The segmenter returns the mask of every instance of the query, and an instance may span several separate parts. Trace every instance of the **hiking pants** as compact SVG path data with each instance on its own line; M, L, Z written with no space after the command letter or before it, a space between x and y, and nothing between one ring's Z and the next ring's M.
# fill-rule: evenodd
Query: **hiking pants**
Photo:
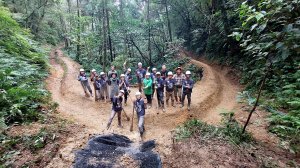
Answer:
M102 99L101 98L101 90L99 89L100 90L95 90L95 101Z
M163 107L164 109L164 92L156 90L158 105L159 107Z
M126 104L127 103L128 95L129 95L128 91L125 91L124 96L124 100L125 98L124 103Z
M108 94L108 88L106 85L104 88L103 86L100 90L101 99L104 99L102 100L107 99L108 99L109 95Z
M170 97L171 99L172 106L174 106L174 91L168 92L167 90L166 92L166 103L168 106Z
M183 86L179 87L176 86L174 90L174 96L176 101L180 101L181 103L182 99L182 87Z
M147 102L151 107L152 103L152 94L148 95L145 94L147 101Z
M88 80L85 81L81 81L81 84L83 88L85 93L87 93L87 89L89 91L92 96L92 90L88 81Z
M191 93L187 93L183 92L182 95L182 106L184 106L185 96L187 96L188 102L188 107L190 107L191 101Z
M118 120L118 125L121 126L121 111L116 111L112 110L111 115L109 119L108 125L110 126L112 122L112 121L116 114L117 114Z
M142 82L138 82L138 86L139 92L142 92Z
M141 137L143 134L145 129L144 128L144 116L138 116L138 126Z

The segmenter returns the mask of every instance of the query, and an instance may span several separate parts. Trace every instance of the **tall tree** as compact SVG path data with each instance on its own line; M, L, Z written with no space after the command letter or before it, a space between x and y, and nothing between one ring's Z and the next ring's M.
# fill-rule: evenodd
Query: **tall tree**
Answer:
M103 56L102 63L103 71L106 71L107 51L107 25L106 21L107 21L106 17L107 13L106 14L107 9L106 11L107 6L107 2L106 0L102 0L103 4L102 13L102 21L103 27L102 25L103 33Z
M77 0L77 23L78 21L77 26L77 47L76 60L78 61L80 60L81 50L80 43L81 45L81 35L80 37L81 31L81 27L80 20L81 22L80 17L80 4L79 0Z

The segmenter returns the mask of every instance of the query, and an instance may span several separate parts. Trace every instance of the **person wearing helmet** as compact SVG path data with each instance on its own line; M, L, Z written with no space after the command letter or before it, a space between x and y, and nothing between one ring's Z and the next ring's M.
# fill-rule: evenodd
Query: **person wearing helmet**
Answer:
M153 83L152 86L152 88L155 88L155 84L156 78L157 69L155 67L154 69L153 67L152 72L150 75L151 78ZM152 98L154 96L155 90L156 89L153 89Z
M131 68L130 69L129 67L125 73L125 79L128 83L129 84L130 84L133 78L132 77L131 72Z
M118 95L117 96L113 96L112 101L112 110L111 115L107 124L107 128L108 130L110 126L112 122L112 121L116 114L117 114L118 120L118 127L122 128L121 119L121 113L123 109L122 104L124 92L123 90L120 90Z
M152 103L152 79L150 77L150 73L146 73L145 79L143 81L143 86L144 84L143 90L145 95L147 99L147 103L150 110Z
M142 67L142 63L140 61L138 64L138 69L136 71L136 75L138 83L139 92L142 92L142 83L144 79L146 74L146 70Z
M108 92L108 78L107 78L105 73L103 72L101 72L100 75L100 88L101 86L100 91L101 99L106 101L108 98L109 97Z
M127 104L127 99L130 91L129 84L125 79L126 75L125 77L125 74L121 74L120 78L120 82L119 86L120 90L124 90L124 98L125 98L124 103L125 107Z
M165 63L163 66L162 64L162 68L160 74L161 72L161 76L164 81L167 77L168 70L167 69Z
M101 81L100 76L96 75L94 80L95 90L95 101L99 101L101 98Z
M112 64L111 69L108 73L108 78L110 79L111 78L113 73L115 73L118 77L118 74L116 70L115 71L115 66L113 65Z
M97 93L96 89L97 87L95 82L96 78L97 74L98 75L95 69L92 69L90 75L91 73L90 78L90 80L94 88L95 100L96 101L98 101L98 96L96 95Z
M163 112L165 112L164 101L164 93L165 81L161 78L161 74L162 73L158 72L157 71L156 76L155 86L157 98L158 103L158 107L163 109Z
M171 102L173 107L175 107L174 102L174 96L175 80L173 78L173 74L170 70L170 72L168 72L167 76L168 74L168 76L165 81L166 91L166 103L168 107L169 104L169 100L171 97Z
M144 120L146 105L143 99L142 98L141 94L140 92L136 92L135 97L136 95L136 100L133 102L134 108L137 114L138 122L138 126L141 139L145 130L144 125Z
M111 77L109 81L110 89L110 95L111 103L113 98L113 97L117 95L118 95L119 89L119 82L120 84L118 77L117 79L117 74L114 72L112 72L111 75Z
M84 70L85 69L80 69L80 72L78 76L78 82L79 80L82 86L86 96L88 97L91 95L93 98L92 90L89 83L87 76ZM87 93L87 89L90 93L90 95Z
M191 73L190 71L186 71L186 78L187 79L183 80L183 86L182 101L182 106L180 107L184 107L184 101L186 96L187 96L188 102L188 111L190 111L191 99L191 95L194 84L194 82L191 78Z
M181 102L182 94L182 85L183 81L186 77L185 76L182 72L182 68L181 67L177 67L176 69L176 73L173 77L173 78L175 81L175 83L174 96L177 103L181 103L182 101Z

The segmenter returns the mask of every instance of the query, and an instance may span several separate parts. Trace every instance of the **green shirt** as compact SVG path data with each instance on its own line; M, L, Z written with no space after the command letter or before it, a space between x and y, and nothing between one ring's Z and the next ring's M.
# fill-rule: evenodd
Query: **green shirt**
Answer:
M146 77L143 81L144 87L144 91L145 95L151 95L153 91L152 88L152 80L150 77L148 80Z

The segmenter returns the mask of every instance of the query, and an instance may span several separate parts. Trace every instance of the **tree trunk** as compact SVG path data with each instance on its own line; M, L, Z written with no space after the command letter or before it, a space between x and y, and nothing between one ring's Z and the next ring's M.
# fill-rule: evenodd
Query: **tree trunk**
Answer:
M80 42L81 44L81 39L80 35L81 31L80 20L80 11L79 4L79 0L77 0L77 18L78 16L77 23L78 21L77 26L77 48L76 61L78 61L79 63L81 53Z
M171 39L169 39L171 43L172 41L172 33L170 21L169 16L168 4L168 0L165 0L165 5L166 13L168 28L169 38Z
M102 22L103 20L103 58L102 62L104 64L102 65L103 71L106 71L106 67L107 51L107 32L106 17L106 7L107 3L106 0L103 0L103 7L102 12L103 16L102 20L103 18Z
M112 39L111 38L110 25L109 12L107 6L106 9L106 15L107 25L108 39L110 54L111 60L110 58L111 62L114 60L113 54Z
M152 60L151 45L151 32L150 17L150 0L146 1L148 2L147 5L147 16L148 32L148 50L149 62L151 66L152 64Z

